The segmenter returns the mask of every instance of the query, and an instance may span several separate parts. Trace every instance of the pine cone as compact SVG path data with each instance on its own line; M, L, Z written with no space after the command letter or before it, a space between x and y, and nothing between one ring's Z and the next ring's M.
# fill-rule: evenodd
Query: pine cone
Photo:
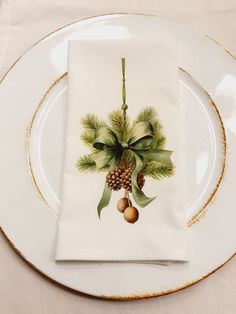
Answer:
M145 180L143 172L139 172L138 176L137 177L137 183L140 189L142 189L145 183Z
M116 191L120 190L122 186L122 183L121 176L125 169L123 165L119 165L121 166L116 167L110 171L108 173L106 177L106 182L107 182L110 189Z
M129 166L124 169L122 174L121 177L121 183L122 187L130 192L132 192L131 176L134 169L134 167L133 166ZM144 177L143 172L139 172L138 176L137 177L137 183L140 189L142 189L144 185L145 181Z
M121 183L123 188L128 191L131 192L132 190L131 182L131 178L132 172L134 168L131 166L130 166L126 168L125 169L122 174L121 177L121 181L122 181Z

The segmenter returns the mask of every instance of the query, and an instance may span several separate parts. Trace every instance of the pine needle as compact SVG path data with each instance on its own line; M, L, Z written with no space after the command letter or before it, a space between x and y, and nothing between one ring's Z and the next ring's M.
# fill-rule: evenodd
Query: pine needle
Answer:
M157 148L161 149L165 147L166 142L166 138L161 134L157 134L156 137L154 134L154 143L153 148Z
M155 108L151 107L152 106L148 106L144 108L138 115L135 121L135 124L141 122L154 122L152 121L156 120L157 116L157 112L156 112Z
M94 141L95 135L95 131L93 130L85 130L81 135L81 139L85 145L86 145L90 148L94 147L92 146Z
M162 126L160 122L156 119L154 120L156 121L151 121L153 129L154 140L153 141L153 148L164 148L166 141L166 139L164 135L163 134L162 130Z
M90 130L96 130L100 127L105 126L106 124L103 120L99 119L95 114L88 113L86 116L81 119L81 123L84 128Z
M114 110L109 114L108 118L110 125L110 126L113 131L117 135L119 140L123 141L127 140L127 137L130 129L130 125L128 117L124 118L123 111L121 110Z
M151 177L157 180L159 180L163 178L172 176L174 173L174 168L173 164L164 164L152 161L146 164L143 171L144 175Z
M80 157L76 164L76 168L80 171L87 172L95 172L96 168L96 164L92 158L91 155L84 155Z

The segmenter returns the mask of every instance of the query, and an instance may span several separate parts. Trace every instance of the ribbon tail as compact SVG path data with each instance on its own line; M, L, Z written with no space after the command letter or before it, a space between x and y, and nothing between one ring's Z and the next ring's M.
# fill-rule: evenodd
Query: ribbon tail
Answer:
M156 197L147 197L144 193L139 187L137 183L137 178L138 174L142 169L143 165L143 161L142 160L139 156L135 155L136 162L136 166L132 173L131 179L132 187L132 195L135 201L140 207L144 207L146 206L153 201Z
M104 207L108 206L108 204L109 204L112 192L109 188L107 183L105 183L105 184L102 196L98 204L97 209L98 215L100 219L101 212Z

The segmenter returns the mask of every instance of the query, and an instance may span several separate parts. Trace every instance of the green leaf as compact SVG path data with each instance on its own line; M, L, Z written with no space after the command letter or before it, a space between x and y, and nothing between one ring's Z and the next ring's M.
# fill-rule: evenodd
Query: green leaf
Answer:
M167 177L169 177L173 175L174 173L174 168L173 164L164 164L152 161L150 162L148 162L145 166L143 172L144 175L151 177L157 180Z
M109 123L112 130L117 136L120 141L126 141L128 137L128 135L130 131L130 125L128 117L125 118L122 110L115 110L111 112L108 117Z
M96 164L92 158L92 156L90 155L84 155L80 157L76 164L76 168L80 171L87 172L95 172L96 170Z

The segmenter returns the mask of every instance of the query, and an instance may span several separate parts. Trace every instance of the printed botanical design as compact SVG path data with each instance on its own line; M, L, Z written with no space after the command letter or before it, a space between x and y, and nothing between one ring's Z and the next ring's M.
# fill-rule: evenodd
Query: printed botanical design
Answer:
M162 132L162 127L158 119L155 107L147 106L139 113L134 121L130 121L127 112L128 106L126 102L125 60L125 58L121 58L122 70L122 95L123 103L120 109L115 110L108 114L107 120L100 119L95 115L90 113L83 117L81 121L84 130L81 136L82 141L88 146L90 153L79 158L77 162L76 166L79 171L90 172L106 172L104 190L97 207L98 216L100 217L102 209L108 205L111 197L112 191L117 191L124 190L124 196L118 202L117 207L120 212L124 214L125 220L130 223L135 223L139 217L139 212L133 205L129 195L132 195L133 201L141 207L145 207L156 198L154 197L148 197L144 194L143 189L146 177L150 177L157 180L173 175L173 165L170 158L172 152L164 149L166 139Z

